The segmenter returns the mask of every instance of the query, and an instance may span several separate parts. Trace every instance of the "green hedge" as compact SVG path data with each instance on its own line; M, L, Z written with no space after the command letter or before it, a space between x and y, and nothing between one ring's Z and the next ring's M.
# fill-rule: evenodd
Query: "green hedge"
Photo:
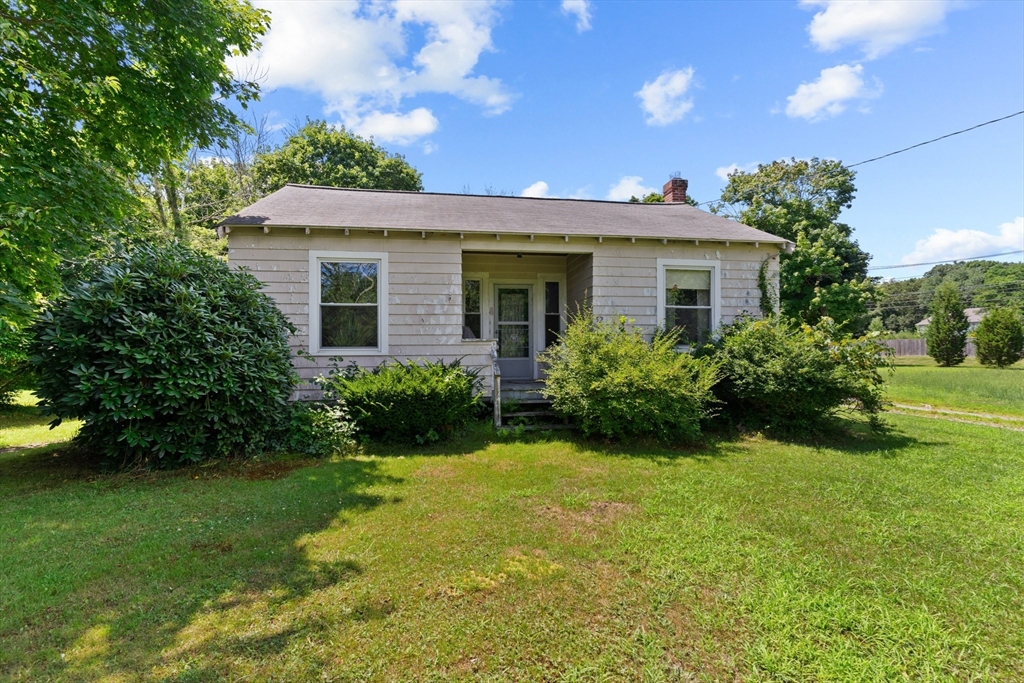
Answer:
M478 370L463 368L457 359L450 363L424 361L420 364L396 362L384 363L370 370L350 366L342 371L336 370L320 381L328 396L344 401L360 435L379 441L419 444L450 438L462 431L476 416L480 409Z
M741 319L720 329L717 340L699 350L697 356L713 358L722 364L723 379L713 390L722 404L721 415L736 424L758 428L762 427L797 433L813 433L826 428L831 418L844 410L858 411L868 417L873 425L879 425L878 417L884 406L884 369L892 368L892 351L872 336L857 338L838 333L832 321L826 317L817 326L797 325L777 316L765 320Z
M225 263L177 245L159 248L142 247L108 260L89 279L70 286L34 326L33 358L42 407L58 419L75 418L85 421L77 439L81 446L123 463L171 464L231 454L252 453L262 449L295 385L288 340L292 327L270 298L260 292L261 283L250 274L230 270Z
M582 309L570 322L559 343L548 348L539 359L548 365L544 395L552 400L553 410L573 420L583 434L618 440L637 438L654 438L664 442L690 442L701 435L701 419L708 416L712 399L711 388L719 377L717 362L707 359L697 359L676 350L678 335L674 333L657 335L650 343L644 339L642 331L622 317L614 324L596 320L589 309Z

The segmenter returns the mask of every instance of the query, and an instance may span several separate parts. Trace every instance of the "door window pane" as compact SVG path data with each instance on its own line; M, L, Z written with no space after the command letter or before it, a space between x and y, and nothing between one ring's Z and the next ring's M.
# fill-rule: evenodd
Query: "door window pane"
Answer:
M530 320L529 313L529 289L498 289L498 322L526 322Z
M529 324L500 324L498 328L499 358L529 358Z

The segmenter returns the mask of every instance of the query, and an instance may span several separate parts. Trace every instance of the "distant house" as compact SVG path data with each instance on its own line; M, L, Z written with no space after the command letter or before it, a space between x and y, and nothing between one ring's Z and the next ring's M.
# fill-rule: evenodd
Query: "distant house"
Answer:
M969 323L968 331L973 331L977 328L984 317L985 309L981 308L966 308L965 313ZM929 316L918 322L915 326L919 334L925 334L931 322L931 317Z
M462 359L463 364L480 368L487 396L498 372L504 382L537 383L544 375L537 357L565 329L567 317L586 301L597 315L609 320L625 315L651 333L661 324L681 328L687 344L705 339L722 323L759 310L758 270L769 260L769 281L778 286L778 254L793 247L792 242L685 204L687 181L675 177L665 187L665 204L365 190L288 185L225 220L220 228L229 239L229 263L258 277L297 329L291 344L305 353L295 361L300 376L307 381L326 370L329 359L340 356L366 367L391 359Z

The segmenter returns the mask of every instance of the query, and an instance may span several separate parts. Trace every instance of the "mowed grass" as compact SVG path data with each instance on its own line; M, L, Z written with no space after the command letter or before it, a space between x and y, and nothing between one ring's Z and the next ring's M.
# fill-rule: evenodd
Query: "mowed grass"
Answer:
M52 430L49 426L51 419L43 417L36 406L37 398L31 391L20 391L16 395L12 406L0 407L0 449L69 441L74 437L80 426L80 422L76 420L65 421Z
M974 358L970 358L962 365L949 368L938 367L932 359L927 357L896 357L897 368L891 379L888 393L890 400L899 403L918 405L930 405L954 409L1011 416L1024 417L1024 361L1003 369L981 366Z
M1024 433L913 417L895 416L893 433L878 437L859 432L823 447L744 437L683 451L644 446L619 448L561 438L502 439L483 426L458 444L421 451L371 453L329 461L276 459L167 472L104 475L73 463L66 451L40 449L0 455L0 680L212 681L217 680L465 680L576 681L632 680L1022 680L1024 672Z

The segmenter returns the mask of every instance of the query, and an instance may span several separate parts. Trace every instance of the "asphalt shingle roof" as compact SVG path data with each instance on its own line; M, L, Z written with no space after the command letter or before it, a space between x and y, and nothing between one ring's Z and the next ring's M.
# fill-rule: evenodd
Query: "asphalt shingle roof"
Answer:
M475 234L515 234L672 239L723 240L785 244L784 239L682 203L634 203L588 200L473 195L353 189L290 184L222 221L225 226L314 227L459 232Z

